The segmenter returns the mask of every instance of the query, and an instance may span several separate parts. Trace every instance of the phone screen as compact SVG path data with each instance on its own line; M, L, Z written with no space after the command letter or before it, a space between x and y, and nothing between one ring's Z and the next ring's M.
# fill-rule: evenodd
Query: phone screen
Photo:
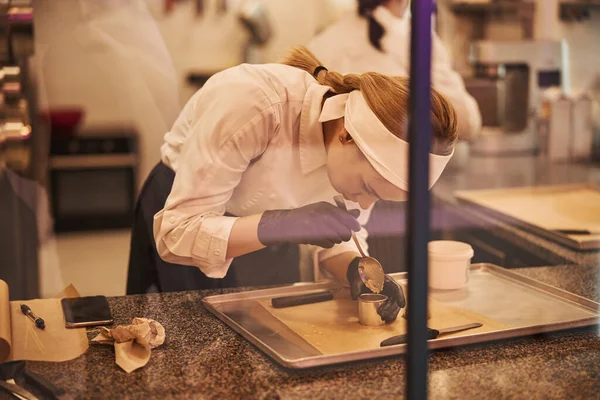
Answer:
M113 321L109 305L105 296L92 296L90 297L68 298L61 299L61 302L67 327L75 327L101 325L111 324Z

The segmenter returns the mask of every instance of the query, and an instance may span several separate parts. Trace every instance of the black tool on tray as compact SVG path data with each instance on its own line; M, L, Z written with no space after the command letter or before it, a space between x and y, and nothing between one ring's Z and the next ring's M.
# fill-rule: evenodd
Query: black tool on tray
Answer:
M35 389L41 393L47 398L55 400L66 400L71 398L64 390L58 387L38 373L30 371L25 368L25 361L20 360L8 362L0 364L0 389L20 396L27 399L38 399L35 395L29 392L23 387L15 383L13 379L22 377L27 385Z
M334 292L329 290L325 291L322 291L299 295L293 295L273 298L271 302L274 308L283 308L296 306L315 303L328 301L333 300L334 296Z
M427 340L435 339L440 335L457 332L465 330L477 328L482 326L484 324L478 323L472 323L464 325L458 326L440 329L439 330L430 328L428 328L428 336ZM408 340L408 334L402 334L391 337L381 342L380 347L384 347L393 345L406 344Z
M38 400L38 398L24 387L18 384L16 381L24 369L25 365L25 361L11 361L0 364L0 389L10 394L16 398L28 400Z
M600 230L596 230L576 229L556 229L552 231L565 235L600 235Z
M48 380L39 374L26 369L23 371L23 375L27 384L35 388L47 396L52 399L59 399L63 400L67 398L63 389L58 387Z

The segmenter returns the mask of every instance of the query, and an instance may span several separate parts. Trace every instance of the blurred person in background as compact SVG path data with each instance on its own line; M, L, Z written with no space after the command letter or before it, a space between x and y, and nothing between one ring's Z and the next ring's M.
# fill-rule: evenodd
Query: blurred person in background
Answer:
M411 19L408 0L358 0L358 8L356 14L348 14L338 22L314 38L307 47L326 65L342 73L363 73L369 71L379 72L391 76L408 76L410 65L410 37ZM432 85L451 102L458 115L459 139L468 140L477 136L481 128L481 115L475 99L468 94L461 76L452 69L450 57L447 50L436 33L432 31Z
M307 47L326 65L342 73L362 73L368 71L374 71L393 76L408 76L410 68L410 49L411 17L408 0L358 0L356 11L348 13L336 23L314 38ZM447 50L436 33L432 31L432 58L431 73L432 85L451 102L457 114L459 142L455 145L455 153L448 165L449 169L462 168L468 159L469 149L468 141L478 136L481 130L482 120L476 100L467 93L462 77L452 68L450 57ZM402 238L404 234L404 203L379 202L373 205L372 213L367 228L371 234L370 243L372 254L383 264L387 271L402 271L406 270L400 249L403 244Z

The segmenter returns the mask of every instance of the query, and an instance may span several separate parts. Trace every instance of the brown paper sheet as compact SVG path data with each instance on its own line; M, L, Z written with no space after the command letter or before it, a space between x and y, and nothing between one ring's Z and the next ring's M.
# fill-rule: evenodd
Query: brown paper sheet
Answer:
M151 350L163 344L166 337L166 333L164 327L158 322L154 320L146 318L134 318L131 325L123 326L120 325L115 328L110 329L103 327L100 334L95 337L91 342L102 344L114 345L116 363L124 370L128 373L145 366L149 361L151 354Z
M9 296L8 285L4 281L0 280L0 364L10 356L11 342L11 326L10 319Z
M7 283L0 280L0 362L15 360L49 361L58 362L74 359L84 353L89 347L85 328L67 329L64 321L60 298L9 302ZM20 304L27 304L36 315L44 319L46 327L44 330L36 328L33 322L20 311ZM77 292L71 287L60 295L74 296Z
M54 297L60 299L65 298L75 298L80 297L80 294L72 284L69 284L62 292Z
M406 319L398 318L394 323L377 327L362 326L358 321L357 303L351 300L347 289L338 293L333 301L276 309L271 306L270 300L260 300L259 303L269 312L323 354L334 354L379 348L382 341L392 336L406 333ZM452 334L445 335L442 337L460 336L505 329L505 325L479 314L447 305L430 298L429 302L430 306L431 317L428 321L428 326L432 328L443 328L475 322L483 323L482 327Z
M149 362L151 354L151 350L149 346L145 346L138 344L136 341L133 340L121 343L114 343L115 357L116 362L125 372L129 373L144 366Z

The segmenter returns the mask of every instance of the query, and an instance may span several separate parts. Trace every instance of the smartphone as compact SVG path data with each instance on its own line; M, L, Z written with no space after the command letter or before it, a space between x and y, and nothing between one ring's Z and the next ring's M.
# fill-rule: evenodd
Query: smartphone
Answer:
M65 319L65 324L67 328L77 328L82 327L113 324L113 320L108 302L106 296L91 296L89 297L67 298L62 299L61 303Z

